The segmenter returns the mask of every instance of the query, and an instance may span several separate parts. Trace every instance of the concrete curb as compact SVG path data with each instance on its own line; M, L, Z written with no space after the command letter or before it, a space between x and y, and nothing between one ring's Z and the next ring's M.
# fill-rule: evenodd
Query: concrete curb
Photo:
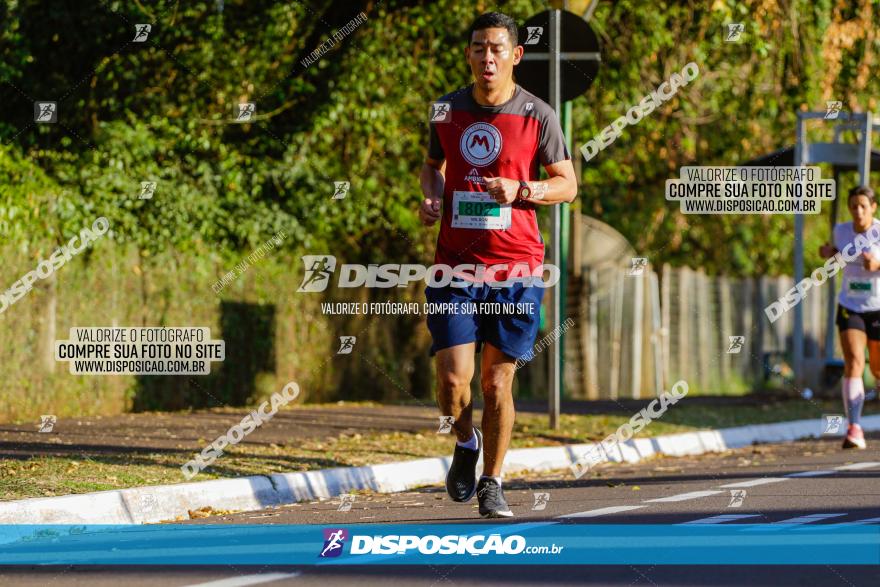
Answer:
M405 491L420 486L442 484L451 459L437 457L363 467L344 467L308 472L279 474L135 488L47 498L37 498L0 502L0 524L137 524L169 520L204 507L234 510L256 510L272 506L322 498L332 498L352 490L368 489L382 493ZM612 461L633 463L654 455L679 456L696 455L762 443L779 443L804 438L821 436L821 420L811 419L634 439L621 446L621 454L612 456ZM536 472L568 468L587 450L598 445L593 443L573 445L510 450L507 455L504 470L505 474L527 471ZM880 414L861 418L864 431L880 431Z

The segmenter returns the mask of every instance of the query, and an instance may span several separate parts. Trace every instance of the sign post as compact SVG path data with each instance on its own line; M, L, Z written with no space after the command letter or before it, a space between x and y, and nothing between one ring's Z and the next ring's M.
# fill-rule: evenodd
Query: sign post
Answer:
M521 36L525 50L523 58L516 71L518 83L539 97L548 102L560 119L568 148L571 153L570 106L567 102L584 93L593 82L598 71L600 58L598 38L586 22L575 14L561 10L549 10L533 16L526 21ZM552 290L548 330L553 331L561 326L565 308L567 253L569 238L569 204L562 204L551 208L551 258L560 270L560 281ZM563 392L564 338L560 332L557 344L551 345L549 352L548 411L551 429L558 429L561 399Z

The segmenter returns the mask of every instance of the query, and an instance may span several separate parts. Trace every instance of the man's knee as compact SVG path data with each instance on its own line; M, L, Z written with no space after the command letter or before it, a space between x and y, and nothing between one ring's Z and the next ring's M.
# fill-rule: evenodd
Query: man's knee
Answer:
M845 357L845 362L846 370L848 374L854 374L858 373L859 377L864 371L865 365L865 359L856 355L850 355L849 357Z
M497 375L495 376L489 376L481 378L481 387L485 402L491 399L497 399L511 396L512 380L506 377Z
M439 374L439 383L442 389L448 392L465 390L469 388L471 379L471 376L461 372L451 371L444 371Z

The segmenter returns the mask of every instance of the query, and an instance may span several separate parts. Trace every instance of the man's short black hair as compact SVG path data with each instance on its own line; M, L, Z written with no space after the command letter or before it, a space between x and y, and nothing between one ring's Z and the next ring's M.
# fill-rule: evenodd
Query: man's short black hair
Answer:
M866 186L857 186L849 191L848 199L859 196L863 196L867 197L870 203L875 203L875 193L870 187Z
M467 44L470 45L474 31L492 28L505 28L508 32L514 48L518 45L518 28L516 22L513 18L502 13L494 12L488 12L477 17L472 24L467 35Z

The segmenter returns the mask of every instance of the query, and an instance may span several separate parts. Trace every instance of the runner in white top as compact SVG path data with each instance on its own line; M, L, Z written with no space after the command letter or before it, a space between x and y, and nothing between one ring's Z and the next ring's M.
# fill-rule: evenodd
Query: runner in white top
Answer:
M871 372L876 379L880 379L880 245L872 244L844 266L836 320L845 362L842 393L844 406L849 423L843 447L864 449L866 445L860 421L865 396L863 379L866 345L868 349ZM864 236L872 227L880 224L874 217L877 209L874 192L868 187L862 186L852 189L848 198L848 208L853 217L853 221L838 224L834 227L833 236L834 244L825 244L820 249L820 254L827 259L850 247L858 235ZM874 233L879 229L875 228L870 232Z
M843 271L843 281L838 300L840 305L853 312L864 313L880 311L880 275L875 268L879 263L866 263L864 255L860 255L857 259L847 264ZM833 239L835 248L841 250L848 244L854 241L857 233L853 222L838 223L834 229ZM873 243L865 252L873 259L880 259L880 244ZM880 221L873 219L872 225L880 225ZM863 233L867 229L857 231ZM859 196L863 201L865 196Z

